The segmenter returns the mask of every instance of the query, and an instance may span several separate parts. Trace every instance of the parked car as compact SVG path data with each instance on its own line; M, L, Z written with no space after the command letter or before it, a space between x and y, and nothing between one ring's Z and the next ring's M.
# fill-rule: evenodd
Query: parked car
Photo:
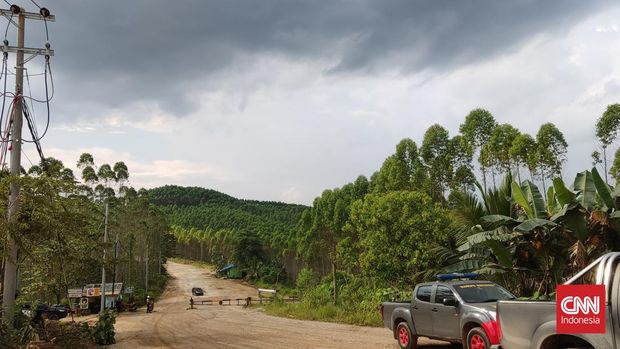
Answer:
M385 326L391 330L400 347L404 349L417 348L417 341L420 336L447 341L454 343L465 343L464 348L471 349L489 349L491 345L499 343L496 320L496 302L500 299L516 299L511 293L493 282L473 280L478 276L472 272L464 274L445 274L437 275L438 281L418 284L415 287L411 301L393 302L386 302L381 305L381 313Z
M26 315L31 317L34 321L39 321L43 319L58 320L67 316L68 312L63 305L48 306L48 305L41 303L35 304L37 305L33 307L31 303L27 303L22 306L22 313Z
M204 294L204 293L203 289L198 287L194 287L193 289L192 287L192 295L197 296L203 296Z
M556 302L508 301L498 301L498 324L501 331L501 348L508 349L578 348L615 349L620 348L620 252L611 252L599 258L566 282L565 285L576 284L602 284L606 285L607 299L605 306L606 322L605 333L593 334L556 334Z

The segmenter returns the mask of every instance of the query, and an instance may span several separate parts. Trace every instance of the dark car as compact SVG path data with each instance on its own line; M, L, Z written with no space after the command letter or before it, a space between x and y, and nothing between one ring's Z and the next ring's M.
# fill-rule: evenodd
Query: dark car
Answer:
M204 294L204 293L203 289L198 287L194 287L193 289L192 287L192 295L197 296L203 296Z
M33 320L38 321L43 319L58 320L67 316L68 312L64 305L59 305L51 306L41 303L35 305L34 310L30 303L25 303L22 308L22 312L26 315L30 316Z

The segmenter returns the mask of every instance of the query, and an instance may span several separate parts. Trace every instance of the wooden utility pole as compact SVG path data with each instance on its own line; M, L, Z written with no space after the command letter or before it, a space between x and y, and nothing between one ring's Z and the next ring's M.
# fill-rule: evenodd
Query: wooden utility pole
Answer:
M11 23L17 26L17 47L9 46L6 40L0 50L6 53L11 52L16 53L14 111L11 132L10 174L15 177L20 176L21 164L22 125L23 121L22 109L23 99L23 88L24 54L40 55L53 56L53 51L49 49L49 42L44 49L24 48L26 19L32 19L54 21L54 16L50 15L48 9L42 8L40 13L30 13L16 5L12 5L10 10L0 10L0 14L8 18ZM5 267L3 285L3 321L8 327L13 328L13 322L17 277L17 265L18 247L10 229L8 229L6 245ZM9 228L14 226L19 208L19 195L20 189L19 182L14 179L10 185L8 213ZM18 20L16 24L12 18L16 16Z

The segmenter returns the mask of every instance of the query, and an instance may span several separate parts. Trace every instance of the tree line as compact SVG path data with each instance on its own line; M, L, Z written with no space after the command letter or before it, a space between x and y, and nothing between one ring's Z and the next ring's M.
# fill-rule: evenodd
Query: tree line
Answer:
M338 269L346 275L368 278L385 287L409 288L415 282L431 278L436 273L447 271L476 271L499 280L520 295L552 294L555 284L607 250L619 250L617 198L620 191L608 185L607 174L618 181L617 164L608 170L607 151L617 138L620 121L620 104L609 105L596 124L596 135L603 153L602 160L593 152L593 169L578 174L573 183L564 183L562 172L568 145L561 131L553 123L543 123L534 136L521 132L510 124L498 124L490 112L483 109L471 110L460 126L458 135L452 136L442 125L432 125L425 133L420 145L410 139L404 139L397 144L395 151L369 179L363 176L339 188L325 190L303 214L292 240L300 260L310 271L323 275L331 272L332 291L337 301ZM596 165L604 165L605 175L599 175ZM613 163L620 163L620 150Z
M294 280L301 271L304 287L308 289L308 280L315 280L321 290L330 289L333 302L345 301L338 291L358 292L350 289L351 285L381 290L410 288L412 284L444 271L476 271L499 281L520 295L551 295L554 285L606 250L618 250L617 203L620 190L609 185L610 179L619 179L620 150L610 162L608 153L616 140L620 126L620 104L608 106L595 125L597 143L592 154L592 168L578 174L574 181L565 181L562 176L568 145L562 132L552 123L543 123L533 135L522 132L510 124L500 124L488 110L474 109L466 115L455 136L438 124L429 126L420 143L406 137L397 144L395 150L369 178L362 176L340 187L326 190L308 207L272 203L242 202L220 193L196 188L167 187L156 189L152 197L172 221L178 249L186 257L212 261L220 265L233 261L245 267L256 279L268 274L270 280L279 279L283 268L289 272L289 279Z
M91 154L82 154L76 164L81 173L81 180L58 159L47 158L27 169L22 169L22 175L16 178L3 171L0 175L0 187L6 194L10 182L18 181L21 187L17 223L9 224L6 213L0 216L0 236L4 242L8 230L15 237L19 248L18 261L18 303L42 301L52 303L67 302L67 289L93 283L101 283L102 264L106 268L107 282L122 282L127 286L133 286L138 294L148 291L164 281L161 262L173 252L174 240L169 233L169 227L164 215L150 202L146 189L136 190L128 185L129 171L124 162L96 165ZM108 242L103 242L105 204L109 205ZM6 212L7 200L0 200L1 211ZM107 256L104 264L102 259L104 249ZM4 272L4 261L0 272Z

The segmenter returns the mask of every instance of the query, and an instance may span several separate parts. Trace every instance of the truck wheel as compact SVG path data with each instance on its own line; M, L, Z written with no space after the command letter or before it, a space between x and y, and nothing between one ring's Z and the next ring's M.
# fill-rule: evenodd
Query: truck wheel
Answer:
M484 330L480 327L474 327L468 333L466 342L467 344L467 349L490 349L490 342L487 335Z
M401 349L415 349L418 347L417 342L417 336L413 336L406 322L402 322L398 324L396 331L398 343Z

